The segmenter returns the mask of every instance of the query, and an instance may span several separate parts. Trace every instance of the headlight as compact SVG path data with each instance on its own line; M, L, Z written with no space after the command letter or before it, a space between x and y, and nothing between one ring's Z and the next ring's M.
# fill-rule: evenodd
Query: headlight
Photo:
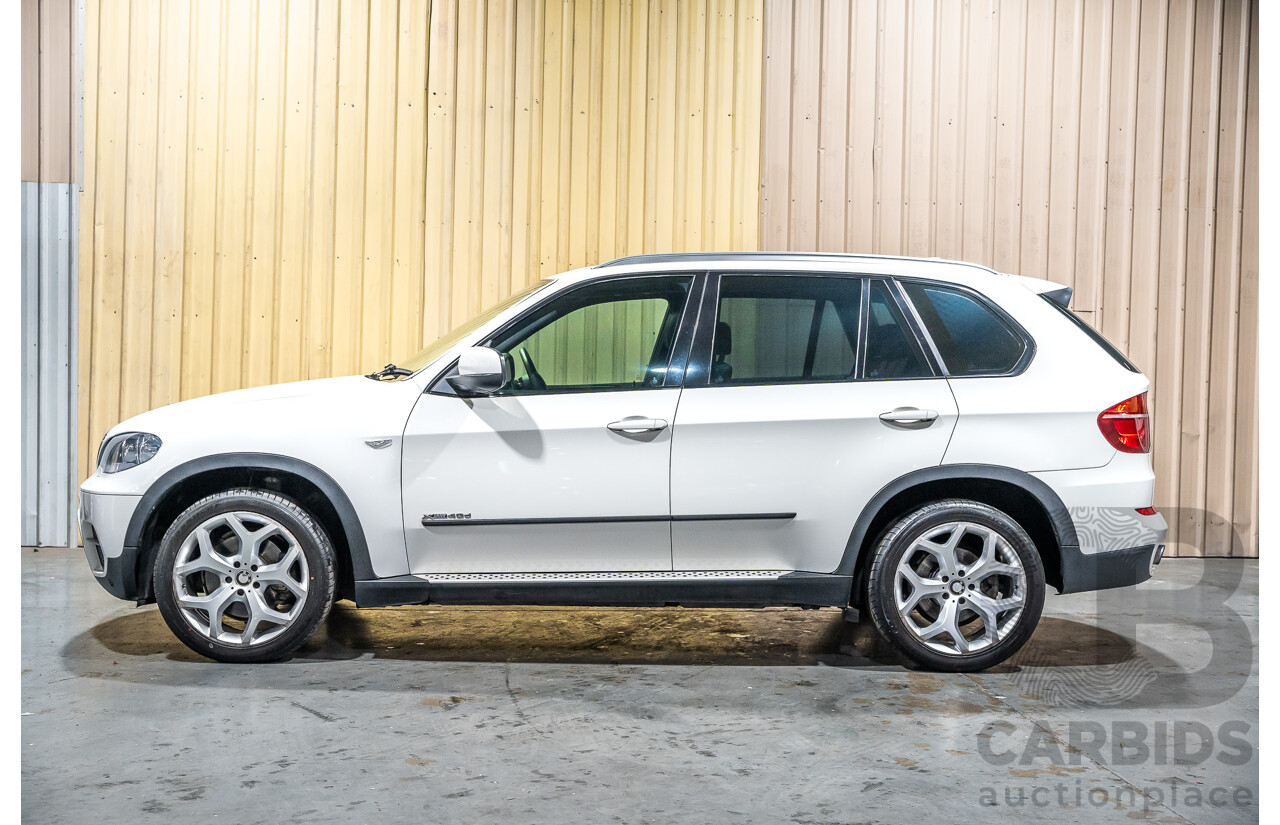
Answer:
M106 441L100 450L98 467L101 472L111 474L142 464L154 457L162 445L161 439L155 435L147 433L125 433L113 437Z

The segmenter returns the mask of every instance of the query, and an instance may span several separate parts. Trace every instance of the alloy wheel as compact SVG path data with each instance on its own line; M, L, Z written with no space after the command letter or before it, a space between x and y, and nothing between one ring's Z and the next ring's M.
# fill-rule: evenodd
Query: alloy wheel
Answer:
M917 538L902 556L896 568L894 583L895 606L908 631L932 650L949 655L963 655L983 650L1006 638L1020 620L1027 597L1026 574L1018 555L1005 537L992 528L974 522L960 521L934 526Z
M175 556L172 578L177 605L186 623L212 641L243 647L260 645L280 635L298 619L307 600L309 573L305 555L292 533L277 521L257 513L241 511L219 514L206 520L189 533Z

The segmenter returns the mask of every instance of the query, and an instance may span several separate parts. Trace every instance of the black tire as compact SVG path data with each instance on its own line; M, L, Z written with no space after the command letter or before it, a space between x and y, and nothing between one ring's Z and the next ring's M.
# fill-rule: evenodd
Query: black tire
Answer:
M867 581L866 603L879 634L910 659L928 669L951 672L974 672L993 667L1016 653L1032 635L1041 615L1045 594L1044 569L1039 553L1024 529L1012 518L995 507L969 500L951 499L930 503L906 515L891 525L881 536L874 549ZM1023 571L1021 613L1014 617L1007 614L1010 626L1005 636L971 653L943 652L927 644L907 626L907 622L919 623L899 610L895 596L899 564L920 538L951 522L967 522L994 531L1002 538L1020 563ZM968 594L962 582L959 595L948 591L943 598L954 599L961 605ZM957 622L966 635L972 633L968 628L977 623L971 619ZM920 614L929 622L934 617L921 610ZM936 611L941 602L936 600L930 604ZM978 583L978 587L1002 585ZM981 631L985 625L978 625L976 630Z
M174 634L191 650L217 661L236 663L259 663L275 661L288 655L304 643L327 617L335 599L337 566L335 552L325 530L298 504L277 493L256 489L241 488L213 494L193 504L172 522L161 541L153 573L154 590L161 615ZM302 598L286 595L298 609L296 617L270 638L243 646L216 640L194 628L179 605L174 578L175 561L185 541L199 527L217 516L230 513L255 514L271 520L288 531L305 559L306 592Z

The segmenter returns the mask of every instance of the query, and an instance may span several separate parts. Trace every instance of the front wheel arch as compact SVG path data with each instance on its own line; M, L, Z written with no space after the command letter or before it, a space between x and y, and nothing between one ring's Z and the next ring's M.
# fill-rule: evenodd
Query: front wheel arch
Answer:
M339 562L338 581L338 598L352 598L355 580L374 578L364 532L357 513L346 494L334 479L322 470L307 462L287 456L261 453L228 453L202 457L174 467L152 484L137 506L126 531L124 547L140 548L135 576L139 604L155 602L152 575L160 541L169 525L190 505L211 494L241 487L249 487L283 493L310 511L330 536Z

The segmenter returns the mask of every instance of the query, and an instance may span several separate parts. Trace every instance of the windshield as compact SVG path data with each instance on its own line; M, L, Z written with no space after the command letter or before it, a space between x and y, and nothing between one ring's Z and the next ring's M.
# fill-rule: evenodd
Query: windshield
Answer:
M544 279L511 296L486 310L477 316L448 332L414 355L404 360L397 362L398 366L416 373L438 358L459 342L504 311L545 286L551 283L551 279Z

